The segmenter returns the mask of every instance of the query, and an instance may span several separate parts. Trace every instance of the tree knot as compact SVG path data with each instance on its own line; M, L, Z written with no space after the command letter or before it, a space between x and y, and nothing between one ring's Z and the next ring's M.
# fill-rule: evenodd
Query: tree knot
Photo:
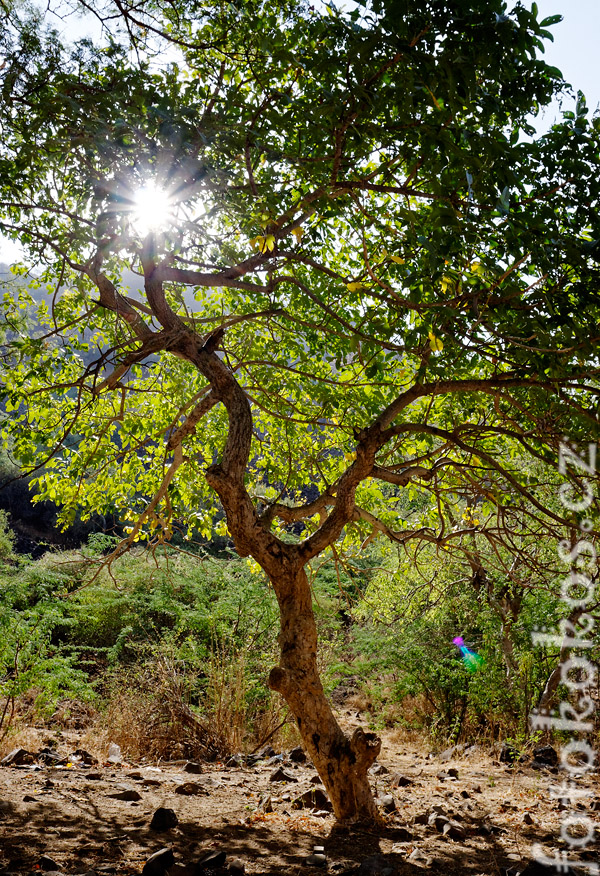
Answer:
M372 765L379 755L381 748L381 740L375 733L366 732L361 728L357 728L352 735L350 742L350 747L356 758L356 765L366 770Z
M269 675L268 684L270 688L285 697L290 685L289 673L284 669L282 667L276 666L271 671Z
M213 464L208 466L205 472L206 477L207 481L211 485L219 481L223 480L224 476L224 472L220 464Z

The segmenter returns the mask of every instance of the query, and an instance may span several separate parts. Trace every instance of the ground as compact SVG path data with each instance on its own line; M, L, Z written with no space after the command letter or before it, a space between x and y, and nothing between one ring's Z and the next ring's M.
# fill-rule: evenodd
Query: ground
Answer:
M226 851L227 863L219 872L224 873L233 858L242 862L248 875L282 873L315 876L319 871L309 859L316 846L323 846L328 873L341 875L353 871L362 876L420 876L427 874L490 876L518 873L531 858L532 843L540 842L549 855L567 846L560 838L560 825L568 810L550 792L564 778L554 769L533 769L525 764L502 764L488 747L476 747L439 756L421 744L398 741L388 735L371 781L380 798L392 794L396 810L385 816L385 824L376 830L335 829L333 815L294 808L294 800L306 789L319 787L313 767L292 762L289 757L247 765L203 764L199 774L187 772L185 763L100 763L87 766L73 756L60 766L35 764L0 767L0 874L26 874L53 867L42 855L54 860L63 874L139 874L152 852L171 846L177 866L168 873L186 876L207 851ZM600 786L597 772L577 778L577 785L591 792L579 805L594 819L600 819ZM70 756L81 741L74 733L45 733L39 742L54 740L57 753ZM175 810L178 826L156 833L149 824L158 807ZM581 861L598 861L600 845L597 839L580 852ZM140 799L120 800L110 794L134 790ZM273 781L273 775L280 766L291 780ZM189 796L180 791L185 783L192 783ZM239 862L228 871L241 874Z

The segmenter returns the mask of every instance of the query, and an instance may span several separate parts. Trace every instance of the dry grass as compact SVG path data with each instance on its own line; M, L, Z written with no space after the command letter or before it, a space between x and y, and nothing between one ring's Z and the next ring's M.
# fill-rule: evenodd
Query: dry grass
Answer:
M38 728L23 726L19 724L15 724L0 743L0 759L16 748L23 748L29 751L37 752L42 747L43 739L48 732Z
M39 691L31 690L16 702L13 723L8 734L0 743L2 756L17 746L36 751L43 747L48 731L60 731L60 735L77 737L81 745L102 760L106 759L110 742L118 743L125 758L134 761L149 759L160 761L187 759L214 761L239 751L252 752L266 742L279 747L298 745L299 734L281 697L274 694L254 700L249 694L244 654L215 648L204 678L203 715L191 705L191 691L197 688L198 677L194 672L185 671L172 654L157 651L144 665L116 673L105 692L106 708L100 713L87 704L72 700L60 700L51 716L42 716L36 706Z
M417 730L396 725L393 729L385 730L380 734L384 742L384 745L394 747L404 745L423 745L423 735L422 731Z
M46 744L44 740L54 731L62 732L79 731L89 727L97 716L97 712L90 704L79 700L65 699L59 701L50 715L39 707L40 689L32 688L14 700L14 711L10 717L10 721L3 729L3 733L0 739L0 758L16 747L21 747L34 752Z
M245 651L214 643L208 673L206 708L218 733L224 738L232 751L254 751L267 741L272 745L281 747L298 745L299 734L284 702L278 694L272 694L253 703L248 695Z
M97 717L97 711L91 704L71 699L63 699L58 702L52 714L47 720L47 725L69 730L82 730L90 726Z
M267 741L274 745L294 745L298 743L299 735L283 701L277 694L249 705L244 653L215 648L206 669L203 713L190 705L191 693L198 679L193 672L185 672L171 656L159 651L142 668L117 675L107 695L108 707L98 718L84 740L86 746L100 757L105 757L110 742L118 743L125 757L133 761L148 758L156 760L194 759L212 761L240 751L247 752L255 750Z
M97 720L85 740L96 746L103 757L110 742L118 743L125 757L137 761L143 757L160 760L199 759L211 761L225 756L231 751L228 743L209 718L198 715L189 705L191 679L180 672L174 662L167 656L158 654L151 662L131 673L121 673L115 680L109 695L107 709Z

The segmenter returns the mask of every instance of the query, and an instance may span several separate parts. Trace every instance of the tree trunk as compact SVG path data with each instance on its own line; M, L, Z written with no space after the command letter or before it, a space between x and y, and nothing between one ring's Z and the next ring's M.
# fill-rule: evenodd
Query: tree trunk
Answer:
M571 649L569 641L569 635L574 636L576 635L574 628L577 623L586 610L580 606L575 606L565 620L566 624L570 625L569 633L565 633L561 646L557 665L550 674L546 682L544 689L540 695L537 705L537 710L541 713L549 710L559 685L561 683L562 667L569 657Z
M515 681L519 674L519 669L517 660L515 656L514 642L512 626L512 622L508 617L508 615L503 606L500 606L501 626L501 632L502 636L501 643L501 650L505 666L507 682L510 688L513 689Z
M280 652L280 664L270 672L269 686L284 697L296 719L304 744L326 788L333 806L334 813L339 821L350 822L363 820L374 821L380 818L368 780L367 771L376 759L381 747L381 741L376 735L357 728L350 739L345 735L337 723L323 690L317 667L317 630L313 611L310 586L302 566L289 580L271 576L281 613Z

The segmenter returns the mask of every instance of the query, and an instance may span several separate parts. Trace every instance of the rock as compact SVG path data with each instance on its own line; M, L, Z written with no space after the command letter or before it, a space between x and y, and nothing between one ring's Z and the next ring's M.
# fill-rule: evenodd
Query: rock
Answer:
M229 873L233 876L244 876L245 872L245 864L240 858L234 858L229 861L228 868Z
M455 757L463 751L464 751L466 747L463 743L462 745L453 745L452 748L447 748L440 754L438 754L438 760L442 763L446 763L454 757Z
M227 856L224 851L208 851L200 858L196 865L197 872L199 873L208 870L214 870L222 867L225 863Z
M60 871L60 865L54 860L50 856L42 855L38 861L38 865L40 869L46 872L56 871Z
M55 751L48 748L43 748L36 754L36 759L47 765L63 765L68 762L68 758L60 755Z
M15 748L0 761L0 765L5 766L13 766L27 764L33 764L35 760L35 755L23 748Z
M291 808L295 810L306 808L317 811L325 811L329 812L333 811L332 805L325 791L320 788L315 787L308 790L292 801Z
M442 782L449 778L458 779L458 773L457 769L451 767L444 771L440 771L437 775L437 779Z
M397 807L393 795L389 794L384 794L378 798L380 804L384 812L390 814L396 811Z
M503 742L497 749L493 751L493 754L498 757L501 763L508 763L512 764L518 760L520 756L520 752L509 743Z
M296 782L299 780L292 775L288 773L281 767L280 767L270 774L269 781L272 782Z
M415 835L405 827L398 827L393 830L393 839L395 839L397 843L402 843L411 842L415 839ZM392 852L397 851L405 851L402 847L396 849L392 846Z
M429 826L434 827L441 834L445 825L450 823L450 819L446 816L438 813L434 811L429 815L427 823Z
M298 746L289 751L289 756L290 760L295 763L306 763L307 759L307 756L302 747Z
M416 863L422 863L429 867L430 865L430 860L424 852L417 848L413 850L407 859L409 862Z
M452 759L458 752L458 746L453 746L441 752L438 756L438 760L443 763L447 762Z
M73 752L72 757L80 759L84 764L89 765L94 765L98 764L98 760L92 755L84 749L78 748Z
M234 767L238 768L242 767L244 763L243 754L239 753L234 755L227 760L225 764L228 767Z
M212 776L206 776L203 782L203 786L208 786L214 788L222 788L222 783L217 779Z
M283 754L276 754L266 760L266 766L272 766L284 763L283 762L284 758Z
M373 855L363 860L356 872L358 876L393 876L394 872L394 867L387 861L383 855Z
M273 813L273 808L272 799L270 795L265 796L261 797L258 808L260 812L269 813Z
M557 766L559 759L557 751L550 745L542 745L536 747L533 752L533 760L539 763L550 766Z
M391 787L394 788L408 787L414 784L413 780L399 773L397 773L392 776L391 781Z
M175 860L172 849L168 848L163 848L151 855L147 860L142 871L142 876L163 876L166 872L175 862Z
M477 827L475 833L479 835L485 836L489 836L497 834L506 833L505 829L487 820L483 820Z
M454 820L450 820L443 825L442 830L442 835L447 836L456 841L465 841L466 835L464 828Z
M194 762L187 762L183 768L183 771L190 774L198 774L202 773L202 767L200 763Z
M151 829L158 832L162 832L176 827L178 823L178 819L173 809L161 807L154 812L150 825Z
M375 763L371 769L371 773L374 775L381 775L388 774L389 770L382 764Z
M142 781L145 779L144 778L141 772L137 771L133 771L126 773L126 778L129 779L138 781Z
M274 749L269 743L261 748L257 753L256 751L256 757L259 759L264 759L272 757L276 755L276 753Z
M123 761L122 753L120 747L114 743L109 743L107 762L117 765L120 765Z
M15 807L14 803L8 800L0 799L0 819L6 816L13 814Z
M168 876L196 876L197 872L196 867L191 864L176 863L168 870Z
M317 867L325 869L327 868L327 859L325 855L321 853L314 853L305 858L305 863L309 866L313 867Z
M118 800L132 802L138 801L142 799L142 795L134 789L127 789L120 791L106 795L107 797Z
M175 793L180 795L189 796L196 796L202 794L208 794L207 790L200 784L195 782L186 782L175 787Z

